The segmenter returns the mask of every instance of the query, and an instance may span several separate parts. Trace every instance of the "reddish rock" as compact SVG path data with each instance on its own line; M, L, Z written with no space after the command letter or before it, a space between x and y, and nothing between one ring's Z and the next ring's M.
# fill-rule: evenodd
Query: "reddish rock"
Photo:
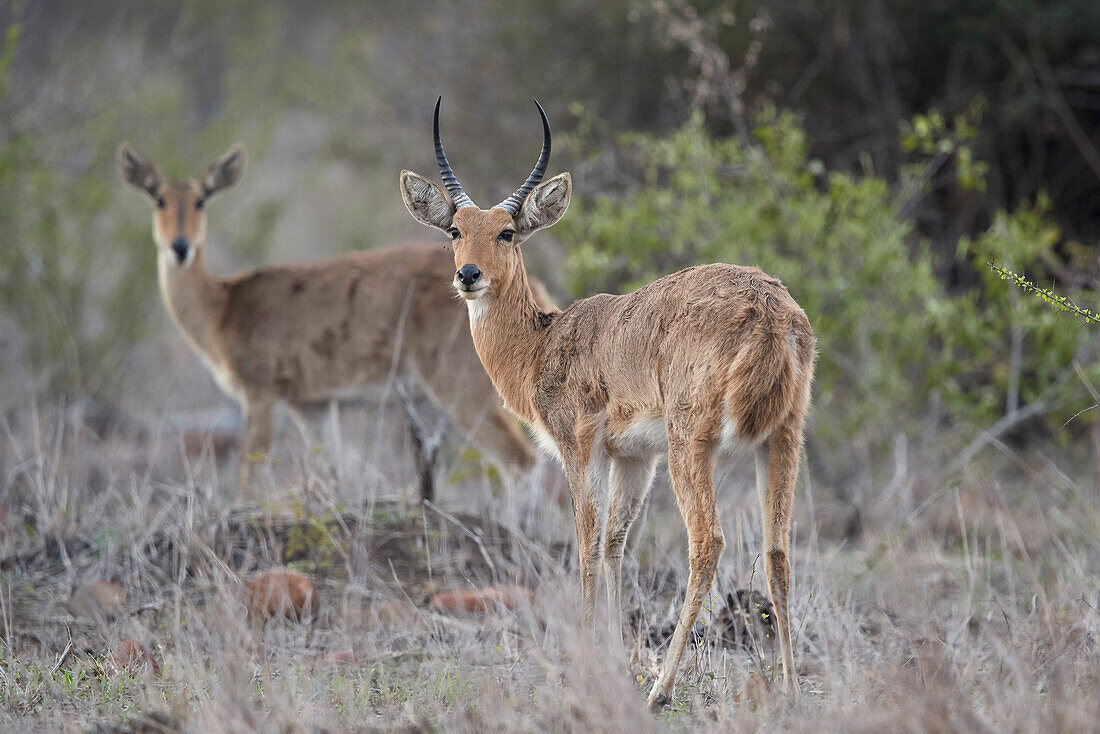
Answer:
M73 591L69 601L69 607L73 614L86 620L96 620L103 619L110 620L126 615L127 595L125 590L120 584L99 579L84 584Z
M429 602L430 608L436 611L455 613L482 613L502 606L507 609L512 610L522 605L531 603L535 597L533 591L522 586L505 585L478 590L457 590L442 592L433 596Z
M118 668L127 670L133 674L142 670L151 671L155 676L160 674L159 666L145 645L138 641L131 638L127 638L118 643L110 653L110 659Z
M310 581L303 575L286 567L280 567L261 572L249 583L246 602L250 614L257 618L283 616L289 619L298 620L316 613L317 601Z

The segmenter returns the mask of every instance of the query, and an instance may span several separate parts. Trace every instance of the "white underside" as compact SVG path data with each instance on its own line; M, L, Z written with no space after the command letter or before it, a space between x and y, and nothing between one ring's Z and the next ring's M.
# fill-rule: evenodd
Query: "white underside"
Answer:
M668 447L666 425L663 417L646 417L637 419L616 435L607 435L606 430L606 414L598 427L588 471L590 480L604 479L611 460L618 458L641 458L658 456L667 453ZM760 445L761 441L749 442L739 437L736 424L733 420L726 418L722 424L719 443L715 454L740 455ZM562 457L555 441L542 425L530 425L536 443L541 449L561 462Z

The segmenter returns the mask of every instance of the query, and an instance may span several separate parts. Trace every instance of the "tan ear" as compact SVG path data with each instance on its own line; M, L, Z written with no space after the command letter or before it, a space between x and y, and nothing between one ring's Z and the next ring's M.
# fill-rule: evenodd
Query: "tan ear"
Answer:
M455 209L454 204L438 185L424 177L407 170L402 170L400 178L400 185L403 200L407 209L420 223L446 231L451 227Z
M160 179L153 165L135 148L127 142L122 142L119 147L116 156L116 164L120 177L127 183L155 198L160 186Z
M536 231L554 224L562 217L567 209L571 199L572 184L570 174L566 171L540 184L528 195L516 217L517 235L521 241Z
M246 152L244 144L239 142L231 147L209 167L207 173L203 179L202 184L205 196L209 196L217 192L230 187L239 180L243 172L246 160Z

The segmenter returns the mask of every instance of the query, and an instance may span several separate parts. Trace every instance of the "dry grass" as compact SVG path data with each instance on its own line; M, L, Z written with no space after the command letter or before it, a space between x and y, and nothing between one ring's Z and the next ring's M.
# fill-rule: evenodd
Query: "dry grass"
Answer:
M553 501L556 478L552 471L504 491L458 448L452 449L437 509L413 503L411 462L377 416L345 417L340 440L347 454L336 468L289 435L275 449L281 461L266 475L267 504L235 509L226 498L227 465L185 441L168 419L94 422L82 411L32 408L7 413L0 508L0 731L157 731L148 715L186 731L368 731L373 730L634 731L711 729L818 731L1092 730L1100 714L1096 649L1100 617L1100 503L1090 477L1073 478L1052 461L1003 453L949 485L903 470L860 502L858 522L820 488L800 487L793 607L802 698L792 702L773 692L774 652L766 640L748 649L720 644L721 593L765 589L757 564L758 518L744 467L734 461L720 470L727 548L706 633L685 664L674 706L657 718L645 713L643 691L660 661L660 643L686 573L683 530L661 477L627 568L627 595L640 628L627 650L580 632L570 514ZM304 622L249 620L241 589L256 571L285 563L309 576L319 598L318 615ZM462 617L433 611L427 600L438 590L517 582L536 590L534 604ZM124 608L95 614L69 597L95 579L117 583L125 590ZM110 651L129 638L147 647L160 673L135 655L131 666ZM347 447L377 445L358 454Z

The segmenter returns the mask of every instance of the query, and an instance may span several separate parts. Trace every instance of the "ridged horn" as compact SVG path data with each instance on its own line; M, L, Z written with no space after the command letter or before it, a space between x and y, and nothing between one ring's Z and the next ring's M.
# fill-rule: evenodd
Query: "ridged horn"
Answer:
M440 95L435 106L434 119L434 141L437 160L443 184L451 196L456 209L476 206L463 190L448 161L441 140L439 126L439 117L441 101Z
M508 212L514 217L518 215L519 211L528 195L543 179L549 160L551 149L551 130L546 113L536 98L534 101L541 117L544 131L544 143L537 163L529 176L522 186L514 194L495 206Z

